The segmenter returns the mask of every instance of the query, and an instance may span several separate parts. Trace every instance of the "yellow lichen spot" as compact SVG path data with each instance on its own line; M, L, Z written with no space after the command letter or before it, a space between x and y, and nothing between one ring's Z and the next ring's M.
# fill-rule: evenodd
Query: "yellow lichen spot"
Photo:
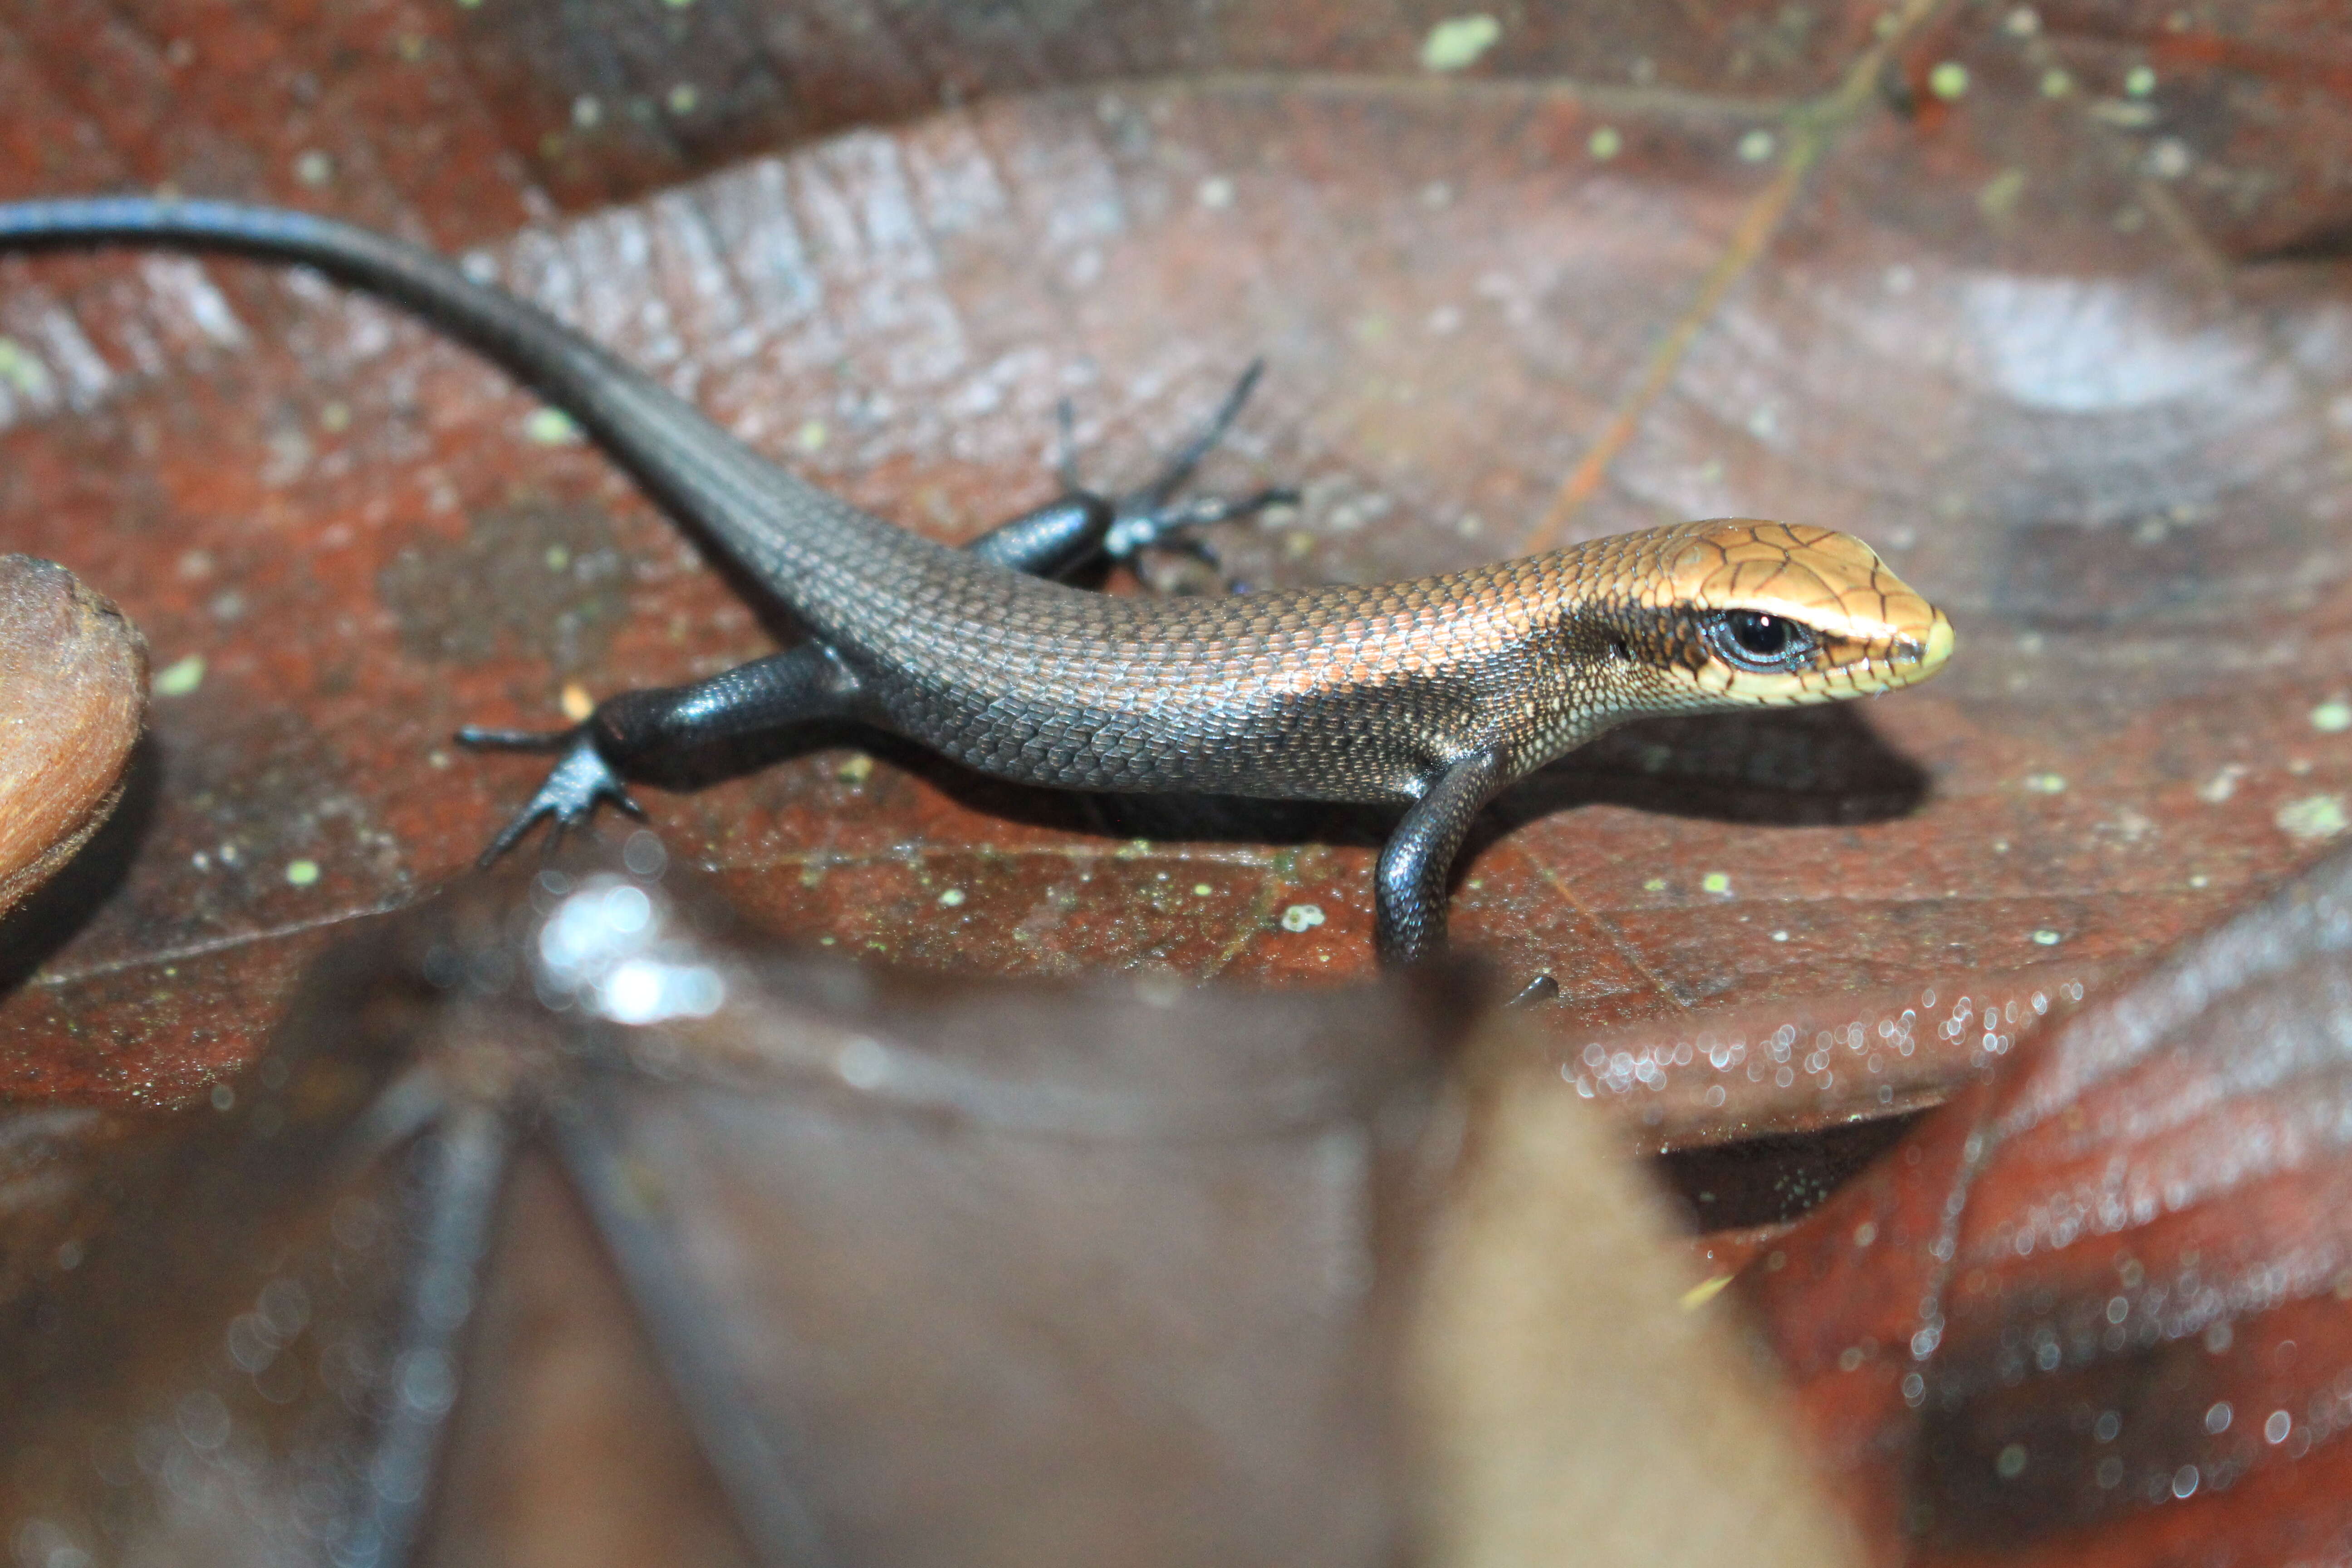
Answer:
M1727 894L1732 887L1728 874L1717 871L1706 873L1702 878L1701 886L1705 892L1717 895Z
M950 888L942 891L938 897L937 902L942 907L953 909L961 905L966 901L966 894L961 889Z
M1778 144L1772 132L1757 128L1745 133L1737 145L1737 153L1741 161L1753 163L1761 163L1771 157Z
M560 446L578 444L583 437L576 421L561 410L544 406L535 411L525 420L523 429L526 438L535 444L544 446Z
M2027 775L2023 782L2023 788L2032 793L2053 795L2063 793L2068 788L2068 782L2063 775L2053 773L2043 772Z
M1622 150L1622 135L1614 126L1601 126L1592 132L1588 142L1588 150L1594 160L1605 162L1612 159Z
M1425 37L1421 53L1422 68L1433 72L1457 71L1473 65L1499 40L1502 30L1500 22L1491 15L1478 14L1444 19L1435 25Z
M14 339L0 335L0 383L5 383L10 389L30 400L46 401L54 392L54 383L46 366Z
M2352 822L2347 816L2345 798L2341 795L2325 795L2305 797L2280 806L2273 817L2276 826L2292 837L2307 840L2324 840L2341 835Z
M1928 80L1929 90L1937 97L1947 101L1956 100L1966 93L1969 79L1968 69L1961 62L1948 60L1937 63L1930 71Z
M1977 200L1979 209L1987 218L1997 222L2006 218L2013 212L2027 185L2028 179L2023 170L2005 169L1985 184L1978 192Z
M565 717L575 723L583 722L593 714L595 705L592 694L579 682L567 682L559 692L559 707Z
M315 861L308 858L299 858L289 863L285 868L284 876L288 883L297 888L307 887L316 883L320 877L320 868Z
M852 784L862 784L871 777L875 767L874 759L864 753L853 753L835 769L835 779Z
M2324 733L2337 733L2352 728L2352 703L2340 697L2335 697L2314 708L2309 714L2309 721L2315 730Z
M175 698L192 694L201 686L207 663L202 655L189 655L155 673L152 681L152 693L158 698Z

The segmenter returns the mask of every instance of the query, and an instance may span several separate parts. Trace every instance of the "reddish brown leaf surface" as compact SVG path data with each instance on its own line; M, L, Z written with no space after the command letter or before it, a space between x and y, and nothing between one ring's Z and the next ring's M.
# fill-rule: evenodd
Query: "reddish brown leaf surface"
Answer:
M1769 1249L1743 1281L1885 1561L1945 1563L2171 1565L2340 1562L2352 1548L2352 1235L2348 1235L2345 1034L2352 861L2340 855L2240 919L2184 946L2140 979L2027 1044L1999 1079L1964 1091L1890 1157Z
M145 184L296 200L458 245L688 394L757 445L907 524L953 540L1045 495L1054 400L1075 397L1090 473L1136 475L1259 353L1273 368L1212 484L1299 483L1305 504L1220 542L1254 583L1380 578L1691 515L1758 512L1854 529L1957 616L1962 652L1937 684L1862 710L1628 731L1512 792L1465 870L1454 928L1514 977L1549 968L1568 993L1549 1020L1569 1061L1605 1027L1701 1005L2144 957L2292 872L2344 826L2352 764L2344 537L2352 329L2328 247L2344 219L2344 42L2292 5L2149 23L2095 6L1823 10L1628 6L1552 25L1513 21L1460 79L1423 68L1437 12L1247 7L1198 36L1106 6L985 46L945 14L890 11L903 74L871 96L903 115L944 94L1169 69L1180 79L988 100L704 174L776 138L841 124L873 64L787 8L747 21L698 9L609 67L597 111L579 108L591 44L541 50L553 9L242 11L16 12L0 39L0 187L14 195ZM141 821L15 963L32 976L0 1009L14 1091L178 1100L249 1056L302 956L352 915L404 901L463 864L531 785L530 764L455 754L443 739L459 722L553 721L560 696L698 675L774 646L768 631L617 478L495 374L422 329L304 279L231 265L118 257L0 265L0 540L68 562L147 627L164 681ZM652 807L673 849L716 865L777 932L963 973L1125 968L1317 983L1366 966L1371 821L1339 814L1148 810L1009 791L904 755L828 750ZM1885 1108L1867 1074L1757 1095L1725 1120L1759 1130ZM649 194L589 217L550 216L600 191ZM698 105L749 106L703 137Z

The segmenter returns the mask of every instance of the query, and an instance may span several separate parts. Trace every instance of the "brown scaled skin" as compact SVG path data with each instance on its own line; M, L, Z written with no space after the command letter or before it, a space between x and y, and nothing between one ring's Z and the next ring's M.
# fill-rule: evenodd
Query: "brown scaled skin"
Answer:
M770 464L673 395L550 316L407 243L298 212L131 197L0 205L0 249L125 242L228 251L306 265L403 305L478 350L573 417L681 524L766 587L814 633L813 643L687 688L614 698L578 729L551 737L469 731L461 739L566 752L534 800L491 847L495 855L541 816L583 822L602 798L629 804L619 781L698 742L819 719L865 721L996 776L1054 788L1177 792L1407 804L1376 873L1376 940L1384 963L1417 963L1443 945L1447 875L1473 816L1498 787L1615 723L1640 714L1830 700L1890 689L1930 675L1952 652L1950 625L1856 540L1827 531L1745 520L1674 525L1412 583L1192 599L1115 599L1049 579L1145 538L1121 529L1156 520L1080 493L957 551L912 535Z

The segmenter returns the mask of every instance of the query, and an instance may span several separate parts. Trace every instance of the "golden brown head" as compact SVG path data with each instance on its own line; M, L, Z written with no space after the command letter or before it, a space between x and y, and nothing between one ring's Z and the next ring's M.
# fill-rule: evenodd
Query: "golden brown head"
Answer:
M1954 652L1955 634L1945 615L1897 578L1870 547L1850 535L1817 527L1747 519L1722 519L1661 529L1644 537L1654 548L1631 604L1656 614L1651 622L1671 645L1665 661L1705 705L1792 705L1864 696L1910 685L1935 674Z

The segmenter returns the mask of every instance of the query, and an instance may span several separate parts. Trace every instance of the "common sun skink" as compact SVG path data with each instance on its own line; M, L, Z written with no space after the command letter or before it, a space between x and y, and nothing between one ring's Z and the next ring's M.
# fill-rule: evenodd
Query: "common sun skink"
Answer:
M862 721L1009 781L1056 788L1389 803L1405 807L1376 865L1374 931L1383 963L1416 963L1443 946L1448 876L1475 814L1504 784L1635 715L1816 703L1873 694L1925 679L1953 652L1951 623L1857 539L1825 528L1741 519L1688 522L1589 542L1540 555L1410 582L1201 597L1123 597L1086 591L1054 579L1152 540L1182 510L1127 509L1079 493L954 550L892 525L773 465L649 378L555 319L414 244L299 212L219 202L120 197L0 204L0 250L126 244L230 253L305 266L404 307L485 355L572 417L681 525L763 585L812 632L805 645L688 687L622 694L556 737L468 731L476 742L530 744L564 753L538 795L490 847L495 855L543 815L575 824L607 799L628 804L621 779L684 745L821 719Z

